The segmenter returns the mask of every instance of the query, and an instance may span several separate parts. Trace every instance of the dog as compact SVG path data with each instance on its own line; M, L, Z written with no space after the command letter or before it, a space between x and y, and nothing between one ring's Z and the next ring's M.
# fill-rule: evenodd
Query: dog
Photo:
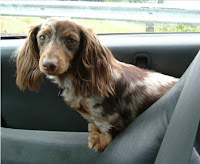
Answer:
M166 93L175 85L178 79L173 77L149 70L144 69L118 61L107 47L101 44L97 37L91 30L66 19L49 18L39 25L32 27L24 44L19 50L16 57L17 75L16 82L21 91L27 88L32 91L38 91L43 75L45 75L54 81L63 91L61 95L66 103L78 112L89 122L88 127L89 134L88 141L89 148L99 151L103 151L119 133L123 131L135 118L149 107Z

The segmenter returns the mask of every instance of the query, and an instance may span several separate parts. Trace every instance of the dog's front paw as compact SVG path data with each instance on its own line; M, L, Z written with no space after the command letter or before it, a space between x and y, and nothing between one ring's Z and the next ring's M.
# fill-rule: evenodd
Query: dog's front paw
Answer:
M88 142L89 148L93 149L97 152L98 151L103 151L108 145L112 140L112 138L110 134L105 134L97 132L92 132L88 138Z
M92 133L93 132L99 132L100 134L100 129L93 123L89 123L88 126L88 131Z

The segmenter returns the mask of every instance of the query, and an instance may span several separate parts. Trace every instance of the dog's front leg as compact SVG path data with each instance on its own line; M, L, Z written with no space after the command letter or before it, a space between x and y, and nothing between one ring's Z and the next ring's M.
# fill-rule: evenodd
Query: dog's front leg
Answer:
M88 142L89 148L93 149L97 152L98 151L102 151L109 145L112 140L112 136L108 133L105 134L100 132L100 130L95 124L91 123L89 124L88 125L88 131L91 132L88 138Z

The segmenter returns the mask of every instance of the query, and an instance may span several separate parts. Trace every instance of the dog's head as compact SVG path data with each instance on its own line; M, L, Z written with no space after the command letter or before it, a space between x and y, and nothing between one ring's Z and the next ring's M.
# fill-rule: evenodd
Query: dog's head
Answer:
M113 57L111 53L106 47L101 45L99 41L91 30L86 29L79 25L75 23L65 19L59 19L51 18L46 20L41 24L36 26L31 29L23 47L19 50L17 58L17 84L21 90L22 89L28 88L31 90L37 91L39 87L42 76L44 74L55 76L60 76L69 73L73 74L74 79L73 80L74 84L76 87L76 95L86 92L90 95L101 94L106 94L114 92L110 83L111 73L110 69L113 62L114 62Z

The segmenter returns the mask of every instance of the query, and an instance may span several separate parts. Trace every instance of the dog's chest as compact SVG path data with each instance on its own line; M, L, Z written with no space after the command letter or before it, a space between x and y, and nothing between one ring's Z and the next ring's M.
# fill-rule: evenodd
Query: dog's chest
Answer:
M78 112L86 119L90 122L95 123L99 128L102 132L107 132L111 127L111 126L108 119L102 114L103 108L101 104L102 104L102 98L84 98L80 96L79 97L75 96L74 87L72 84L71 80L65 80L64 87L65 88L62 94L62 96L64 100L70 107L74 109Z

